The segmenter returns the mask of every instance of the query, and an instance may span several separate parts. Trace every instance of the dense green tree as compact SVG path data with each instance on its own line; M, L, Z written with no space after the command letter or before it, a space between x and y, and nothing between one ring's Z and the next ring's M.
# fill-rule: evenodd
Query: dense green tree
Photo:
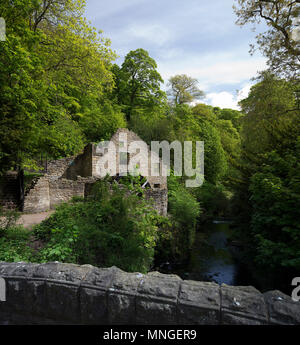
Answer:
M300 214L298 206L300 198L299 189L300 174L299 157L299 139L300 135L299 114L295 92L295 84L275 77L269 73L263 73L259 82L251 88L249 96L240 103L245 114L242 127L242 151L241 170L243 174L243 184L239 186L242 199L249 200L245 204L244 214L250 215L250 229L247 227L247 235L255 262L259 267L268 268L270 274L273 278L281 274L285 274L288 269L299 270L299 256L300 248L298 219Z
M215 106L214 111L218 119L223 120L229 120L231 121L233 126L239 131L241 127L241 124L244 114L237 110L225 108L223 109L216 107Z
M204 92L198 88L197 83L198 83L197 79L188 76L184 74L180 75L175 75L169 79L169 84L170 89L168 93L175 104L179 104L190 103L193 101L204 97Z
M82 106L88 97L98 98L100 103L102 95L113 86L113 79L110 70L111 61L116 55L109 49L109 41L105 39L89 26L83 17L85 1L77 0L61 0L29 1L17 0L13 1L3 0L0 5L0 16L5 18L7 27L6 41L0 42L0 129L3 134L0 139L0 165L2 171L10 168L35 166L35 156L42 151L54 157L77 153L82 147L85 140L77 121L85 115Z
M187 141L204 141L205 177L206 180L214 184L224 176L227 169L227 165L225 153L221 143L221 139L215 124L211 123L210 116L203 116L203 107L199 108L199 107L192 108L186 104L178 105L173 110L172 120L174 131L176 138L182 142ZM208 106L207 111L211 111ZM214 115L212 112L211 114L212 118Z
M278 78L267 72L263 72L259 78L259 82L251 88L251 91L248 97L240 102L241 107L246 115L243 120L242 137L243 135L243 145L248 153L254 155L271 151L273 149L282 149L299 134L299 127L297 119L300 111L298 107L296 93L297 85Z
M127 54L121 67L114 66L113 71L115 75L116 83L115 97L119 105L123 106L127 120L130 121L133 114L139 114L152 109L161 104L165 97L165 93L160 88L160 84L164 82L157 70L157 65L154 59L150 57L148 52L140 48Z

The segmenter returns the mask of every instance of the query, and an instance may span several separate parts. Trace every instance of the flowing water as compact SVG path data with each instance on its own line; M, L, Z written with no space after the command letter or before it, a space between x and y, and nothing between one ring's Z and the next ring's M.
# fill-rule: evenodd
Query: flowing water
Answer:
M164 273L173 273L178 275L183 279L215 282L219 284L224 283L230 285L243 285L248 282L246 278L243 274L243 269L237 261L234 253L239 252L236 247L231 245L229 238L232 233L229 222L219 221L215 221L211 224L205 225L205 229L199 229L196 234L195 242L191 254L189 262L184 264L172 264L166 263L161 266L160 271Z

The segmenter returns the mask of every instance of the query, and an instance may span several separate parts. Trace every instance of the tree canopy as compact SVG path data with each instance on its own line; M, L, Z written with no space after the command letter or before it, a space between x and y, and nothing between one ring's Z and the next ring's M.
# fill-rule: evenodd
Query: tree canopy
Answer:
M261 33L257 35L257 43L263 54L267 57L269 66L272 71L293 78L299 78L300 62L300 37L299 32L300 0L293 1L287 0L236 0L238 4L233 7L238 18L237 24L244 25L247 23L258 23L263 20L269 28L265 33ZM252 51L254 50L254 46L252 46Z
M168 93L175 104L179 104L190 103L196 99L200 99L204 97L204 92L199 89L197 85L198 84L198 80L194 78L188 76L184 74L180 75L175 75L169 79L169 84L170 89Z
M101 107L101 97L113 87L113 80L111 70L111 63L116 56L109 47L110 41L106 39L86 22L83 16L85 1L79 0L48 0L42 1L28 0L17 0L13 2L6 0L2 0L0 6L0 15L4 17L7 25L6 40L0 43L0 106L1 110L0 127L1 134L0 143L0 165L2 171L14 167L29 167L34 165L36 155L42 152L54 158L73 154L81 150L87 139L80 126L80 119L85 118L85 105L93 100Z
M116 95L118 103L122 105L128 121L129 122L134 112L145 111L159 105L165 97L165 93L160 88L160 84L164 82L157 70L157 65L154 59L150 57L148 52L141 48L134 51L130 51L126 56L122 65L121 68L115 65L113 70L115 74L116 84Z

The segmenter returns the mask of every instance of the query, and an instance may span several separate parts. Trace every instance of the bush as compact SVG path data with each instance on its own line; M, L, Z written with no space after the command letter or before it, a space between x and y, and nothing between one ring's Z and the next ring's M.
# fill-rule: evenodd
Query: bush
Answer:
M283 157L274 151L265 155L266 161L260 172L255 173L251 178L250 191L250 199L253 209L251 224L252 233L252 237L257 247L255 261L261 265L273 269L277 269L283 267L294 269L299 272L300 266L300 234L299 215L300 193L300 166L298 160L299 155L295 154L287 154ZM300 144L297 152L300 153Z
M188 190L181 184L179 179L171 175L168 180L169 212L171 217L172 227L169 233L165 234L165 240L168 239L174 255L183 258L187 258L189 251L192 247L194 242L197 220L200 213L200 206L194 196L190 194Z
M39 261L60 261L84 264L91 264L96 266L107 267L114 265L127 271L135 271L146 272L150 269L154 256L154 249L157 239L157 229L161 218L153 208L147 202L125 187L121 189L117 186L109 188L107 182L99 181L94 187L91 197L86 202L78 201L61 205L50 218L35 228L35 235L48 243L39 253Z
M205 219L221 216L225 216L229 213L230 205L229 194L222 185L217 185L217 186L205 181L203 185L195 190L194 193L195 196L200 203L203 211L202 216L201 215L202 220L207 220Z
M20 213L14 210L5 210L0 207L0 238L6 235L7 231L11 228L17 227L16 226L17 221L20 217Z

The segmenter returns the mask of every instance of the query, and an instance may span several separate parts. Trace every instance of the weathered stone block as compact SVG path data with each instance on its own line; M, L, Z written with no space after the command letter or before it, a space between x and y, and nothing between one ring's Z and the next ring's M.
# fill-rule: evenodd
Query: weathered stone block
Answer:
M135 300L138 286L145 275L138 273L127 273L123 271L119 270L116 274L108 291L109 315L109 322L112 324L135 324Z
M177 299L181 280L177 275L166 275L155 272L151 272L142 279L138 288L136 300L136 322L139 324L151 324L155 325L162 324L166 325L169 324L176 324Z
M53 283L47 282L46 287L47 315L45 315L49 318L60 320L65 320L66 324L73 323L80 323L80 310L78 302L79 298L78 294L79 286L66 284L57 282Z
M42 278L50 280L55 280L62 281L71 282L79 284L93 268L92 266L88 265L84 265L82 266L74 264L64 264L57 262L51 262L49 263L41 264L37 265L32 276L35 278Z
M269 314L269 320L271 324L294 325L300 325L300 302L296 302L292 300L292 298L286 295L279 291L275 290L276 291L270 291L263 294L266 302Z
M114 266L110 268L100 268L92 267L87 273L84 278L82 282L83 285L88 286L93 286L102 288L107 290L112 284L112 282L118 271L120 271L121 270Z
M39 178L38 179L35 185L32 189L31 188L26 196L25 194L23 209L23 211L28 213L41 212L48 211L50 208L50 193L49 180L44 176Z
M28 307L28 311L31 315L40 316L46 316L47 305L46 294L46 282L42 280L40 281L28 280L27 282L26 295L26 303Z
M178 323L188 325L212 325L219 324L220 320L220 287L216 283L188 281L183 281L181 285L178 304Z
M80 287L80 299L81 321L84 324L93 324L95 325L108 324L108 312L107 293L106 289L98 289L86 288Z
M86 275L82 282L82 285L80 289L80 300L81 318L83 323L92 324L106 324L109 322L108 317L108 290L111 286L113 280L119 269L115 267L107 268L102 269L93 267Z
M6 309L8 309L14 312L26 312L28 306L26 302L27 297L26 296L26 280L18 279L13 279L9 278L11 279L6 279L6 301L4 307Z
M221 297L222 303L221 310L222 316L221 316L223 324L252 324L254 319L255 324L268 324L267 315L267 310L266 305L264 301L263 295L257 290L253 287L239 287L237 286L233 287L222 283L221 290Z

